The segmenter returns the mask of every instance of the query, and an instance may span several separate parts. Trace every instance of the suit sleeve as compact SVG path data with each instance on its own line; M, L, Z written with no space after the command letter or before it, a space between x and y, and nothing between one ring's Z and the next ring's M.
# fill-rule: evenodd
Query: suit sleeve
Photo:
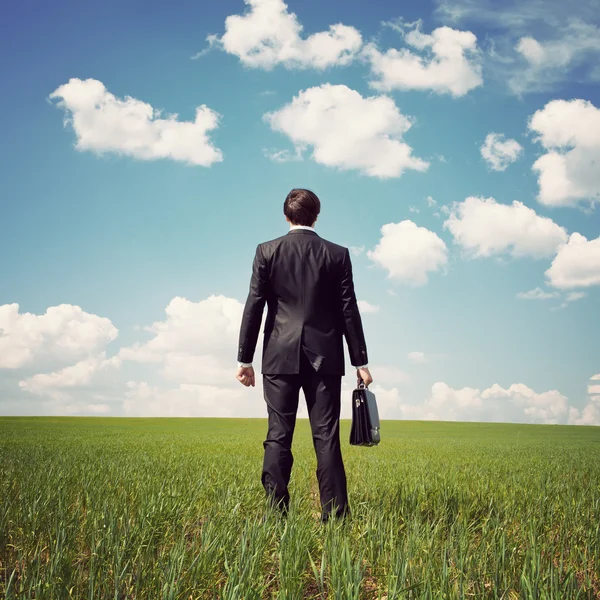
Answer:
M349 251L346 248L342 264L342 271L340 283L340 294L344 333L348 347L351 362L354 367L368 364L367 348L360 315L354 289L352 268Z
M239 338L238 358L238 362L243 363L252 363L260 329L264 307L267 299L268 281L268 270L261 250L261 246L258 245L253 263L252 272L248 296L244 308Z

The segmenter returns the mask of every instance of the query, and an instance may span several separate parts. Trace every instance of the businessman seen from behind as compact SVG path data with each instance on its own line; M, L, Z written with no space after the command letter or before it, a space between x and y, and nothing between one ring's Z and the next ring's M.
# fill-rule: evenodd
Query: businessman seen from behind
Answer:
M293 461L291 448L301 388L305 396L317 461L317 472L323 520L348 514L347 482L340 447L339 422L341 403L341 379L345 372L343 342L345 336L351 362L366 385L373 381L368 368L367 349L354 289L351 261L348 249L321 238L313 228L320 210L320 201L314 193L305 189L292 189L284 203L284 214L291 227L286 235L258 245L254 259L249 292L244 310L239 339L237 379L246 386L255 386L255 376L252 363L266 303L268 310L265 324L262 358L263 389L268 413L268 431L264 446L262 482L268 497L285 514L289 507L290 498L288 488Z

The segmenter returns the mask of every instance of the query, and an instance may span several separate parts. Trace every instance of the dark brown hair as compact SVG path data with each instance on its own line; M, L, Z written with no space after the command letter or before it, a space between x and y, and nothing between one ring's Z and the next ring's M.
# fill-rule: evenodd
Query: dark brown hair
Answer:
M320 200L313 192L307 189L301 189L295 188L290 191L285 200L284 205L284 214L290 220L292 224L299 225L312 226L320 212Z

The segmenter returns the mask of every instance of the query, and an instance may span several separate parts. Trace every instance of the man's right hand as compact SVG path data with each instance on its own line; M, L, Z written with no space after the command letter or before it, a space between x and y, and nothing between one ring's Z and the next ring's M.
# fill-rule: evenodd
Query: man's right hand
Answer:
M255 375L253 367L243 367L239 366L237 370L236 375L236 379L246 387L255 386Z
M368 387L373 381L373 377L372 377L368 368L363 368L361 369L357 369L357 378L359 378L363 380L365 386Z

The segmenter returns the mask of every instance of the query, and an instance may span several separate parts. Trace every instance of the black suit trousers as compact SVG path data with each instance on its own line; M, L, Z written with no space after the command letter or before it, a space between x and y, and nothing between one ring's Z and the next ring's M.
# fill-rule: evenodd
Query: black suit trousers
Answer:
M301 388L304 392L310 421L313 443L317 459L317 474L322 511L322 519L327 520L331 515L342 516L348 512L347 483L341 452L339 432L339 419L341 407L341 375L321 375L313 367L305 355L301 353L300 373L287 375L263 375L264 396L268 412L268 431L264 446L264 456L262 482L268 497L278 505L280 509L287 510L290 498L288 488L293 462L291 448Z

